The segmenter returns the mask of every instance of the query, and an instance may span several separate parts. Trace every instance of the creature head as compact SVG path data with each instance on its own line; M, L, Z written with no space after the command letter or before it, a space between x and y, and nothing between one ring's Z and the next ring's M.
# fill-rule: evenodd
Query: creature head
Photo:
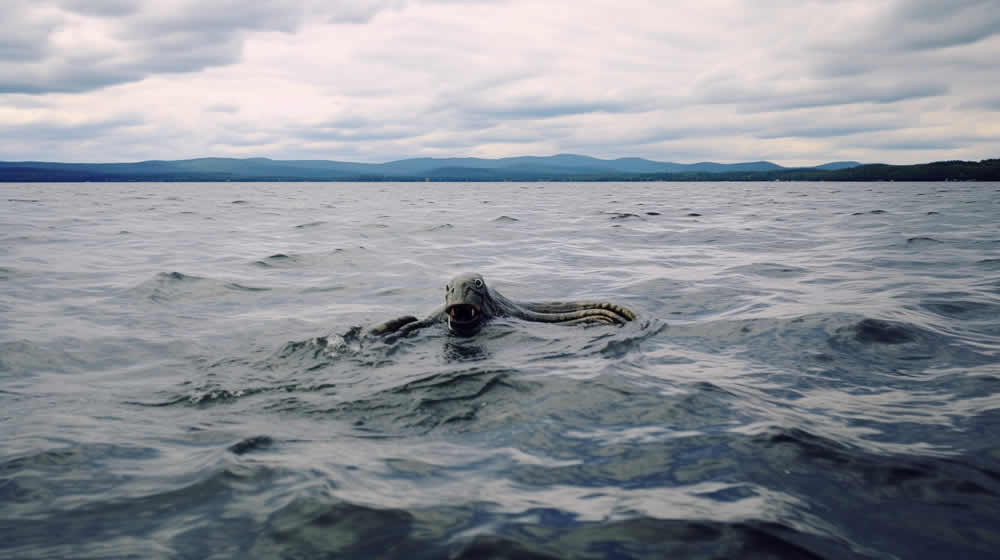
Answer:
M474 273L466 273L455 277L446 285L445 310L449 328L453 333L463 336L468 336L476 333L489 318L491 306L490 292L481 275Z

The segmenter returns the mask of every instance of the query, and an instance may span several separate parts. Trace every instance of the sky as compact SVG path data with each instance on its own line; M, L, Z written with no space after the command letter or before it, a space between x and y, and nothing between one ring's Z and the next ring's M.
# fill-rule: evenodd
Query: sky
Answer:
M660 0L350 0L2 0L0 12L0 161L117 162L204 157L255 157L380 162L412 157L497 157L573 153L603 158L638 157L683 163L769 160L784 165L810 165L847 160L903 164L954 159L977 160L1000 156L1000 0L700 0L696 2Z

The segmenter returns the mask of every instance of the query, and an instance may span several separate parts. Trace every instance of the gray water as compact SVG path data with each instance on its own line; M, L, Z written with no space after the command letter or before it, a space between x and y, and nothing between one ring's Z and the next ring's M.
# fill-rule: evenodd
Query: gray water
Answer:
M993 558L1000 541L1000 183L501 183L0 184L0 558ZM405 314L424 316L442 303L446 281L461 271L480 271L494 289L515 300L608 300L633 308L640 318L623 326L564 326L501 318L470 339L431 327L394 343L360 337L358 329Z

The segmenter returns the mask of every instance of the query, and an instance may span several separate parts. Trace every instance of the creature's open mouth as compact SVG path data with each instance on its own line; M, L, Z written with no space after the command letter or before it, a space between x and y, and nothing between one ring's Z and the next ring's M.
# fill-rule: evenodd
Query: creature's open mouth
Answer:
M454 324L468 324L480 321L480 311L479 307L473 304L455 304L448 307L446 311L450 322Z

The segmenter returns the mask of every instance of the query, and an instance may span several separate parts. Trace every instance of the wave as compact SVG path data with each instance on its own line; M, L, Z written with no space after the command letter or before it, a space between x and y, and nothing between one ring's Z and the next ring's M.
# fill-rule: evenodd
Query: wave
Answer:
M235 456L227 457L222 449L195 452L184 470L164 472L152 477L133 470L130 466L156 461L156 449L104 444L75 444L62 449L51 450L0 464L4 479L5 508L11 516L4 525L11 531L2 546L6 557L146 557L157 552L199 558L209 550L233 552L233 543L228 539L246 529L248 519L242 515L235 518L227 516L233 497L266 494L285 473L271 466L243 463ZM208 523L190 524L192 508L200 510ZM205 538L204 530L229 535L226 539ZM170 527L172 535L151 539L152 535Z
M819 313L783 318L715 319L676 323L670 329L671 340L687 345L698 344L708 351L739 351L742 355L759 356L761 361L773 363L798 362L804 353L829 362L852 363L865 371L874 366L877 371L892 370L914 360L928 360L938 363L963 364L973 366L994 361L987 353L981 352L960 333L952 332L938 324L927 324L863 316L849 313Z
M928 299L919 304L925 309L943 317L962 321L975 320L993 320L1000 315L1000 303L988 301L964 299L942 300Z
M864 501L887 508L915 499L926 507L939 506L948 508L961 502L969 515L987 517L995 511L994 503L1000 495L1000 471L987 460L976 456L897 453L878 453L835 439L818 435L804 428L770 426L736 446L748 446L741 453L758 458L763 464L786 464L802 474L825 472L826 476L822 483L833 489L842 484L855 485L854 499L862 495ZM779 476L775 473L760 472L767 484L781 484L788 490L804 496L812 495L817 489L805 479L794 476ZM847 511L849 504L842 504Z
M624 326L571 327L500 320L488 326L479 336L467 339L449 336L443 328L426 328L413 336L390 342L364 336L359 326L338 335L290 341L261 358L235 356L206 362L185 382L150 399L135 399L130 404L157 407L190 406L198 407L231 406L308 416L319 414L342 419L369 433L427 432L434 430L463 431L504 421L504 410L515 410L519 401L539 386L531 376L545 370L544 363L570 355L599 357L611 361L638 351L642 343L658 335L666 325L641 321ZM525 367L525 356L538 367Z
M205 277L175 272L160 272L152 278L130 289L126 292L130 297L142 299L158 303L187 302L230 296L239 298L240 294L268 291L272 288L265 287L257 287Z
M571 513L540 506L516 516L474 515L474 508L440 507L423 510L380 508L344 502L329 503L315 498L299 498L276 512L265 526L252 552L263 557L368 557L377 551L378 558L392 559L419 558L549 560L572 557L681 558L701 556L707 552L714 557L765 558L862 558L838 540L808 534L779 523L660 519L645 516L603 522L575 523ZM330 534L346 534L349 538L333 539L321 537ZM446 534L455 535L447 539L441 538Z

